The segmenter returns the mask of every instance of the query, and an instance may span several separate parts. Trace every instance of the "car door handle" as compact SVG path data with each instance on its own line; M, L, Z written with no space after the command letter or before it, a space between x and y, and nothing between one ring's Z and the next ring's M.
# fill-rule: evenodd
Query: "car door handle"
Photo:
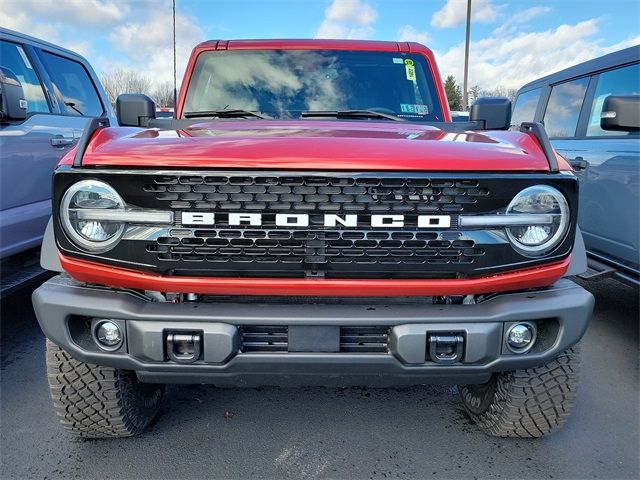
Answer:
M569 160L569 162L574 169L577 170L582 170L586 169L589 165L588 161L584 160L584 158L580 156L579 156Z
M73 138L65 137L58 135L60 136L55 136L50 139L51 145L56 147L60 147L64 146L71 145L75 142Z

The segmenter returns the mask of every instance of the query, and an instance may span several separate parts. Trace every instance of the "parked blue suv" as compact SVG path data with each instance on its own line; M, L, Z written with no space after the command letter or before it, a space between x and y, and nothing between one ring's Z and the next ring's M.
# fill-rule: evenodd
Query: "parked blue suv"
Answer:
M512 124L517 125L524 121L543 121L555 149L572 163L580 181L579 223L588 253L591 276L613 274L619 279L635 285L640 284L639 247L640 225L640 137L637 125L630 125L625 129L610 129L601 117L609 115L607 104L618 98L630 103L630 115L637 119L640 113L640 46L634 46L569 68L526 84L519 90L513 109Z
M86 59L73 52L16 32L0 28L0 96L2 100L0 109L0 257L3 273L3 292L13 284L6 276L13 270L25 275L24 264L32 257L31 253L40 246L47 223L51 215L51 180L53 169L62 157L78 141L89 118L106 116L115 121L110 103L96 75Z

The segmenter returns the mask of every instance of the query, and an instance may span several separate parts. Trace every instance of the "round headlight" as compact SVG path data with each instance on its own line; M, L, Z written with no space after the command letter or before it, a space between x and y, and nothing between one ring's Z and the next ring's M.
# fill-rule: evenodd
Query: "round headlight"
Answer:
M92 252L105 252L117 244L124 232L125 224L121 222L91 218L96 217L100 218L99 211L112 210L124 211L125 207L124 201L112 187L104 182L93 180L83 180L73 184L65 193L60 204L60 215L63 228L72 241L82 248Z
M530 215L530 224L507 227L507 235L514 248L521 253L528 256L537 256L545 254L554 248L565 238L570 222L570 213L568 204L565 198L559 191L552 187L544 185L537 185L525 189L516 195L507 208L506 215Z

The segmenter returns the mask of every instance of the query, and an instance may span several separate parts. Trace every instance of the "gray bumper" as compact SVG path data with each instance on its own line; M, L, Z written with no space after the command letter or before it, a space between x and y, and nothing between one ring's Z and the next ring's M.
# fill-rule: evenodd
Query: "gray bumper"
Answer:
M132 293L81 285L64 276L56 276L34 292L33 303L38 320L46 336L82 361L136 371L140 379L151 382L182 383L212 383L222 385L372 385L381 386L428 383L476 383L486 381L492 373L542 365L580 340L587 327L594 305L593 295L565 278L545 290L498 295L479 304L465 305L432 305L423 301L389 302L361 299L361 303L341 302L333 304L253 303L248 297L244 303L161 303L148 301ZM358 353L307 351L292 351L276 353L247 353L242 350L242 326L283 325L295 330L301 345L313 345L312 336L326 330L311 327L389 326L388 353ZM78 326L79 318L115 318L127 335L123 346L115 352L102 352ZM167 331L200 331L204 345L202 358L192 365L168 361L164 345ZM447 365L430 362L426 349L427 335L458 331L465 339L464 355L459 362ZM532 350L521 355L510 353L504 342L504 334L510 323L529 320L540 325L539 338Z

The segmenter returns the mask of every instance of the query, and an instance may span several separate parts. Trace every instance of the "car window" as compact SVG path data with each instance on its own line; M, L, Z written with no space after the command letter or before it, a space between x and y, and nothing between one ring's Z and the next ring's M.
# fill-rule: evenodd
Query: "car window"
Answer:
M518 126L523 122L530 122L534 121L538 102L542 91L542 87L519 94L516 100L513 109L511 123L514 126Z
M199 55L187 91L184 110L191 113L230 109L256 110L277 118L299 118L305 111L360 110L372 109L384 113L396 115L410 121L442 121L442 112L433 77L426 58L420 54L370 51L323 50L309 51L293 50L248 50L208 51Z
M63 107L66 114L96 117L101 116L104 110L92 81L85 68L78 62L46 52L42 52L42 60L46 67L57 95L63 99L64 103Z
M576 133L576 128L589 80L587 77L582 78L556 85L552 87L551 93L544 117L544 121L545 127L550 137L574 137Z
M618 135L624 134L624 132L612 131L605 131L600 128L600 119L603 105L605 98L611 95L640 95L640 64L636 64L601 73L598 77L593 102L591 106L589 121L587 128L587 136L595 136Z
M11 70L16 76L22 85L25 98L27 101L27 112L49 112L50 110L40 81L31 63L28 58L24 49L21 45L5 41L0 41L0 60L2 66Z

